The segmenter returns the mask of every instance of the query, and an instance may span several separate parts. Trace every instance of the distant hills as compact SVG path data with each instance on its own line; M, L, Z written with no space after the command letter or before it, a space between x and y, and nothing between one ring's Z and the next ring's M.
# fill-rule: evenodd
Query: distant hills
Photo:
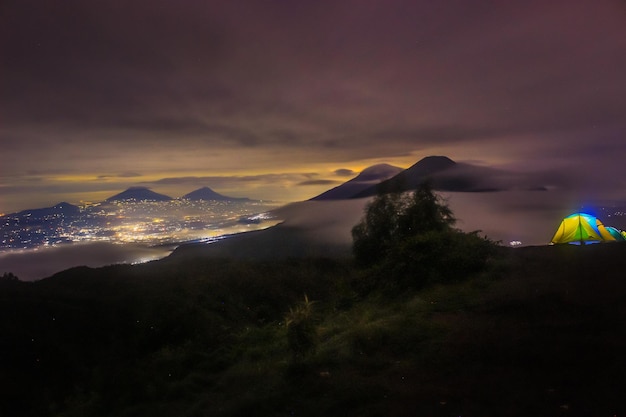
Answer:
M106 199L107 202L120 201L128 201L132 200L137 201L170 201L174 199L166 195L157 193L153 191L146 187L131 187L126 190L113 196Z
M203 187L182 196L181 199L196 201L252 201L248 198L237 198L233 197L225 196L214 191L208 187Z
M107 202L120 201L150 201L161 202L175 200L172 197L155 192L146 187L140 187L131 187L120 193L106 199ZM225 196L214 191L208 187L203 187L182 196L180 199L195 201L252 201L247 198L238 198Z
M78 216L80 213L80 207L66 202L62 202L50 207L23 210L18 212L0 215L0 217L30 217L33 219L44 219L52 216L65 217ZM176 200L176 199L167 195L152 191L150 188L141 186L133 186L104 200L106 203L118 202L141 201L164 202ZM213 201L248 202L255 201L245 197L241 198L226 196L216 192L208 187L203 187L181 196L180 200L199 201Z
M66 202L61 202L51 207L34 209L30 209L24 210L20 212L11 214L11 215L20 217L29 216L33 218L42 218L52 216L63 216L65 217L77 215L81 212L79 207Z

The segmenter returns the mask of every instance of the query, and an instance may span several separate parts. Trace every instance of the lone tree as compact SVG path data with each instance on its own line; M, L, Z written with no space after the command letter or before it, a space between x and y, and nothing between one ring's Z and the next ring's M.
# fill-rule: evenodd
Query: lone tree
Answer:
M496 245L486 238L478 236L478 232L464 233L453 227L456 221L451 210L441 198L434 193L429 183L422 183L413 193L381 193L367 206L364 217L352 230L354 256L357 264L371 270L370 277L374 286L391 286L398 289L419 288L430 283L462 279L484 268L487 261Z
M357 225L352 229L353 245L353 250L357 263L362 266L369 266L376 263L385 258L403 241L417 235L432 231L439 232L451 230L456 221L451 210L433 191L430 183L424 182L413 193L405 194L397 192L379 194L366 208L365 215Z

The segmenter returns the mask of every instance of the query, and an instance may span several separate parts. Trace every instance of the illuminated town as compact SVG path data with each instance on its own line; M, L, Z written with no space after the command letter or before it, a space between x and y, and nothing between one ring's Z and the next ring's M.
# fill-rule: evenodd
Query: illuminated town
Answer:
M122 243L139 242L150 246L163 245L174 245L184 242L210 240L224 235L265 228L278 223L279 219L274 219L266 212L277 205L270 202L256 201L213 201L176 199L168 201L110 201L98 203L87 203L79 206L63 203L48 208L29 210L0 217L0 251L31 249L40 247L61 245L75 242L96 241L106 241L114 243Z

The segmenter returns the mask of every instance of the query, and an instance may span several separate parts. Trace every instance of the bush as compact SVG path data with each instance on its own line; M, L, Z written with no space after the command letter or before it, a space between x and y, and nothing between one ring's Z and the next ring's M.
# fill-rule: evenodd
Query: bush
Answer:
M305 294L304 301L293 308L291 308L285 319L287 330L287 334L288 344L293 356L293 359L297 361L304 358L309 354L315 351L318 343L317 331L314 320L313 301L309 301L308 297Z
M419 289L427 285L457 281L462 280L484 269L488 260L492 256L495 245L489 239L479 236L478 232L466 233L454 230L446 231L431 231L406 239L388 257L382 266L391 284L401 290L410 289Z

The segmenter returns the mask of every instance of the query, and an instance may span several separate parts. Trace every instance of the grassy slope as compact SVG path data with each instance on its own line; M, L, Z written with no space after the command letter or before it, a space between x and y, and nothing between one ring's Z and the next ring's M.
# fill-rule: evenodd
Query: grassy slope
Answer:
M626 313L624 272L626 265L626 244L585 247L532 247L505 251L488 272L460 283L438 286L392 298L377 294L357 295L360 274L346 262L331 260L308 260L241 262L186 257L183 264L172 259L144 265L72 270L36 283L3 283L0 293L0 349L2 360L0 415L130 416L341 415L428 415L501 416L610 415L626 413ZM287 342L284 314L306 294L313 300L319 343L315 353L294 361Z

